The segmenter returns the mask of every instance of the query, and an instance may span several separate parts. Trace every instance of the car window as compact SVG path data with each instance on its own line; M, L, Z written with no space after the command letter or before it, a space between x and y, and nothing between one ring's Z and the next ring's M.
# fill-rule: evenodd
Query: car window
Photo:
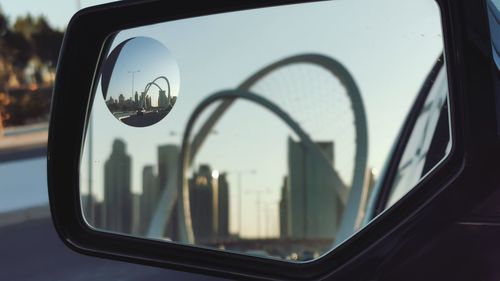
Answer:
M428 94L416 121L399 163L396 174L393 180L386 208L390 207L408 192L414 186L449 153L451 146L449 116L447 99L448 89L445 67L442 67L438 74L434 83Z

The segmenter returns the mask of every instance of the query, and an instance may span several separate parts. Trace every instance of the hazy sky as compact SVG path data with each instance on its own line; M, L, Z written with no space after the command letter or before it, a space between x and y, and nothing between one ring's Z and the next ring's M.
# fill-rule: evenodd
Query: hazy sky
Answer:
M41 1L37 0L2 0L0 3L0 7L4 13L10 17L11 22L13 22L17 16L23 16L29 13L34 16L43 15L45 16L51 25L60 29L65 29L65 28L71 17L80 8L84 8L90 6L111 2L110 0L45 0Z
M169 50L179 65L180 77L179 97L170 114L154 126L141 128L127 126L113 117L101 98L95 98L93 117L94 152L93 157L94 190L102 194L104 164L109 156L113 139L118 138L126 139L128 152L133 160L132 189L140 193L142 169L146 164L156 164L158 144L179 144L188 117L196 105L209 95L224 89L233 89L254 72L282 58L305 53L314 53L329 56L341 62L353 76L361 92L368 121L369 146L368 165L379 170L382 166L413 100L421 85L443 48L438 6L432 1L409 0L347 1L339 0L232 13L169 22L120 32L113 42L114 46L127 39L138 36L149 36L163 43ZM208 162L214 170L229 171L231 215L231 231L237 226L236 205L238 190L237 171L257 170L254 175L246 173L242 175L244 221L243 235L256 236L257 211L261 214L261 235L266 230L265 222L269 224L269 232L276 235L279 226L277 209L283 178L287 172L287 137L295 135L284 123L269 112L254 104L238 101L219 122L195 159L196 166ZM281 107L301 125L314 141L335 141L335 166L345 182L350 182L355 147L352 113L345 91L335 78L314 67L301 65L272 74L253 89ZM86 188L86 158L82 164L82 188ZM261 194L261 210L256 210L257 191Z

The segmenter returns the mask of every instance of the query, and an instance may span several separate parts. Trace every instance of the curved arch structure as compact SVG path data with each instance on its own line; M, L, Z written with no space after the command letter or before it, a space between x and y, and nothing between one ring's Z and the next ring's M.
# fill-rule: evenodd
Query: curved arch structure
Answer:
M352 184L346 204L346 209L341 220L340 228L336 238L336 243L349 237L355 228L356 219L358 215L364 182L368 148L368 141L367 124L363 102L358 88L353 78L344 66L339 62L327 56L316 54L304 54L283 59L263 68L247 79L234 91L227 91L213 95L203 101L192 114L184 135L181 151L178 190L181 199L179 216L180 238L183 242L194 243L189 204L189 191L186 187L187 181L185 173L209 133L217 122L236 99L243 98L257 103L269 109L294 129L304 142L315 155L320 151L309 137L291 117L274 104L262 97L251 93L250 88L266 75L279 68L298 63L308 63L322 67L336 77L345 88L350 99L354 115L356 135L356 151ZM192 143L188 143L192 124L204 107L219 99L224 99L208 118L194 137ZM162 213L157 209L158 215L168 220L170 212ZM325 159L324 154L319 159Z
M326 167L332 167L328 160L309 136L292 117L278 106L262 96L256 94L245 90L238 89L236 90L228 90L216 93L208 97L199 104L191 115L189 119L184 133L180 160L182 161L179 173L179 183L182 187L180 190L181 217L186 223L187 242L194 243L194 236L192 230L190 211L189 190L188 177L187 172L191 165L191 159L182 156L190 155L190 138L193 127L196 120L207 107L218 100L239 99L244 99L256 103L270 111L287 124L298 136L304 145L306 150L313 155L315 159L323 162ZM338 193L343 193L343 190L337 190Z
M146 95L152 85L156 86L160 91L163 91L163 88L162 88L155 82L162 78L167 84L167 96L168 104L172 103L171 102L171 93L170 84L168 78L164 76L159 76L152 81L146 84L146 85L143 92L144 96Z
M155 82L149 82L146 86L144 91L146 94L149 90L149 89L152 85L156 86L159 90L164 90Z

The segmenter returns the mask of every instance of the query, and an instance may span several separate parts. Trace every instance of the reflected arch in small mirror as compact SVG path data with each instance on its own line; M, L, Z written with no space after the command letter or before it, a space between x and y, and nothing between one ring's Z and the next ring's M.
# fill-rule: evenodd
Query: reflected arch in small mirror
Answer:
M160 41L147 37L134 37L123 41L115 46L103 63L100 83L104 101L113 116L124 124L135 127L146 127L157 123L169 114L176 102L179 92L179 84L180 78L178 65L168 49Z

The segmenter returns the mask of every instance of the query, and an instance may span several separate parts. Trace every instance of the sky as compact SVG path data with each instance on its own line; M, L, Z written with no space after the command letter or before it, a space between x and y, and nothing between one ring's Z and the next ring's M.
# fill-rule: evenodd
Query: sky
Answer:
M34 16L43 15L45 16L51 26L64 30L71 17L79 8L83 8L95 5L111 2L114 1L98 0L45 0L41 1L35 0L2 0L0 3L0 7L4 13L10 17L11 23L14 21L17 16L24 16L28 13Z
M165 46L178 64L180 76L179 96L174 107L167 117L152 127L132 128L115 119L110 113L102 99L95 99L92 116L93 140L93 188L102 199L103 171L104 163L109 157L113 140L119 138L125 140L133 163L132 188L134 192L141 193L142 167L157 163L157 146L165 144L180 144L187 119L197 104L210 95L224 89L233 89L248 77L263 67L282 58L307 53L326 55L342 63L352 75L361 92L368 122L368 166L380 170L394 142L409 109L426 76L443 49L438 6L432 0L422 1L411 0L347 1L339 0L231 13L174 21L122 31L114 39L112 47L130 38L138 36L154 38ZM278 205L283 178L287 173L287 138L296 138L288 126L268 111L250 102L238 101L227 112L209 136L195 160L194 170L200 164L209 163L213 169L228 173L230 189L230 230L236 232L237 218L238 175L242 175L243 216L244 226L242 232L246 237L259 235L254 224L260 223L261 235L267 224L271 235L278 235ZM299 123L314 141L331 141L335 143L334 166L346 183L351 182L355 141L352 111L344 90L338 80L317 67L299 65L272 73L252 89L281 107ZM84 193L87 185L86 151L82 163L81 182ZM267 220L257 221L259 212ZM261 209L256 209L259 196ZM208 108L200 119L207 116Z

